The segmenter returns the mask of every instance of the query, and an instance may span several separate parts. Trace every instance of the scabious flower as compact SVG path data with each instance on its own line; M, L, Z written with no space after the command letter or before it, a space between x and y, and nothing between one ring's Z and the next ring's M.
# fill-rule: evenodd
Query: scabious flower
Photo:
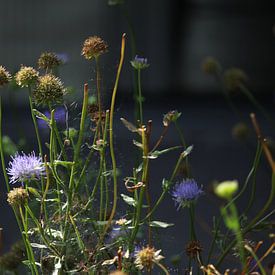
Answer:
M60 57L56 54L52 52L43 52L40 56L38 60L38 67L39 69L50 70L55 68L62 64L62 61Z
M34 152L29 153L31 154L26 155L26 154L22 152L22 154L16 153L15 156L12 156L12 161L9 162L9 167L7 168L8 174L10 177L10 183L23 182L27 181L28 180L37 180L41 178L41 175L43 175L45 171L44 163L42 161L41 157L37 157Z
M9 72L4 68L6 67L0 66L0 87L4 86L4 85L9 83L11 80L11 76Z
M81 54L88 60L90 60L99 56L107 52L108 46L106 42L101 38L97 36L92 36L90 37L89 37L84 41L82 50Z
M172 192L172 196L175 201L175 204L179 207L177 208L188 206L198 198L203 193L202 188L203 187L199 187L194 179L188 179L184 180L180 183L175 185L175 186Z
M56 123L65 123L66 119L66 110L63 108L56 108L54 115L54 120L55 118ZM42 129L48 129L48 125L46 121L42 119L38 119L38 127ZM44 114L49 120L51 117L51 115L49 111L45 111Z
M15 78L17 85L23 88L24 87L28 87L36 83L37 79L38 79L39 73L32 67L22 66L15 76Z
M65 94L65 90L63 84L59 78L51 74L47 74L38 78L38 82L33 92L33 98L36 104L39 105L43 104L45 105L54 103L58 103L62 102L63 96Z
M156 263L157 263L165 257L161 255L160 254L161 250L155 250L155 248L147 246L148 247L144 247L140 250L136 252L135 257L136 258L134 264L135 262L136 267L141 270L144 268L148 269L146 270L151 270L155 262Z
M149 68L149 64L147 62L147 58L139 57L136 55L134 59L135 60L130 61L131 65L136 69L138 70L147 68L148 66Z
M27 200L29 196L27 190L23 188L14 188L8 193L8 197L7 199L8 203L12 206L19 206L24 204Z

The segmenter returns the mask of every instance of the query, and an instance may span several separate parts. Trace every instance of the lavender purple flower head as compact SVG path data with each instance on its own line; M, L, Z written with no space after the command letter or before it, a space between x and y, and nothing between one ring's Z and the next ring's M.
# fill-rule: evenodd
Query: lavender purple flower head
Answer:
M182 207L188 206L193 202L200 196L201 196L203 192L201 187L198 186L196 181L193 179L186 179L179 183L175 185L175 186L171 194L173 198L178 209Z
M147 58L139 57L136 55L134 59L135 60L130 61L131 65L136 69L138 70L147 68L148 66L149 68L149 64L147 62Z
M29 154L28 155L22 152L20 155L18 152L14 155L16 156L11 156L12 160L12 161L9 162L9 167L7 168L7 172L10 177L10 183L23 182L30 180L39 180L44 173L45 173L45 169L44 164L42 161L41 157L36 156L34 151Z

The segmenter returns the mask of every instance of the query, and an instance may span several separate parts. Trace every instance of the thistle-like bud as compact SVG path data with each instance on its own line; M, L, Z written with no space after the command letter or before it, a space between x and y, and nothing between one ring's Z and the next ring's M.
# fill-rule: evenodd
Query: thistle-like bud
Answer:
M226 70L223 76L223 80L224 84L225 87L228 91L233 92L239 89L240 85L246 82L247 82L247 76L243 70L236 68L232 68L227 70Z
M27 200L29 196L27 190L23 188L14 188L8 193L8 197L7 200L10 205L14 207L17 206L23 205Z
M200 242L196 240L191 240L193 241L190 241L187 245L185 249L187 256L191 258L197 258L198 254L200 254L202 250L202 246Z
M51 70L61 65L62 64L62 60L54 53L50 52L45 52L41 54L38 60L38 68L41 69L47 70Z
M249 137L250 131L249 127L245 123L241 122L234 125L234 127L232 129L232 137L237 140L241 141L245 141Z
M138 70L144 69L150 66L151 65L147 63L147 58L139 57L136 55L134 59L131 61L130 62L132 66L133 67Z
M221 72L221 66L217 60L215 58L211 57L208 57L204 59L201 65L201 68L204 73L209 74L216 74L220 72Z
M9 83L11 80L11 76L9 72L4 68L6 67L0 66L0 87L4 86L4 85Z
M22 66L15 76L15 78L17 85L23 88L24 87L28 87L36 83L37 79L38 79L39 73L32 67L30 67Z
M236 193L238 189L238 185L239 185L237 180L234 180L230 181L225 181L220 183L214 187L214 191L217 196L225 199L230 200L235 193Z
M108 46L106 42L101 38L97 36L92 36L88 38L87 38L84 42L81 54L88 60L90 60L99 56L107 52Z
M168 113L164 115L163 120L163 124L164 126L168 126L171 122L175 122L181 115L181 113L180 113L176 110L172 110L174 111L169 111Z
M63 84L59 78L54 76L51 74L47 74L38 78L38 82L33 92L33 98L36 104L38 105L43 104L41 105L46 105L50 103L58 103L62 102L63 96L65 94L65 90Z

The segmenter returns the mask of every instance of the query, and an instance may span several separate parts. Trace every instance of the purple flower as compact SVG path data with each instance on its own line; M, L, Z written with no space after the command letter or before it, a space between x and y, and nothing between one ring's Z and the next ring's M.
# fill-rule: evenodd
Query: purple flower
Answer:
M8 174L10 177L10 183L23 182L29 180L37 180L41 178L41 177L45 172L45 168L41 158L36 156L34 151L27 155L26 154L22 152L21 156L18 152L14 155L16 156L11 156L12 160L12 161L9 162L9 167L7 168Z
M66 119L66 110L63 108L56 108L54 115L54 118L57 123L65 123ZM38 127L42 129L48 129L48 125L46 121L42 119L38 119L37 124L38 122ZM45 111L44 114L49 120L51 115L49 111Z
M175 186L171 194L172 196L175 201L176 206L178 206L177 208L188 206L194 201L203 193L202 188L203 187L199 187L194 179L188 179L184 180L180 183L175 185Z
M56 53L57 58L60 60L61 60L62 64L67 64L69 60L69 57L67 53Z
M138 70L147 68L148 66L149 68L149 64L147 62L147 58L138 57L137 54L134 59L135 60L130 61L131 65L136 69Z

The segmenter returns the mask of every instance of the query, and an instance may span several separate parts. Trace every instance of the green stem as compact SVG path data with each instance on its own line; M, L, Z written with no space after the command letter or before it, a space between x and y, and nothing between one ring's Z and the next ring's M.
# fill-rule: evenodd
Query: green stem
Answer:
M143 111L142 102L143 100L141 88L141 69L136 70L138 71L138 95L139 111L139 115L140 125L143 125Z
M125 34L123 34L122 38L121 49L121 53L120 60L118 68L114 87L112 95L111 105L110 112L110 127L109 132L110 150L112 163L113 183L113 205L110 216L103 232L100 239L102 240L107 231L110 226L115 214L117 203L117 172L115 155L114 150L113 130L114 110L116 97L118 86L120 75L122 68L124 58L125 48Z
M99 111L99 118L98 122L99 128L99 133L98 131L99 137L98 137L100 140L101 136L101 132L103 132L102 119L102 105L101 101L100 84L100 72L99 61L99 57L97 57L95 58L96 68L96 73L97 91L97 100Z

